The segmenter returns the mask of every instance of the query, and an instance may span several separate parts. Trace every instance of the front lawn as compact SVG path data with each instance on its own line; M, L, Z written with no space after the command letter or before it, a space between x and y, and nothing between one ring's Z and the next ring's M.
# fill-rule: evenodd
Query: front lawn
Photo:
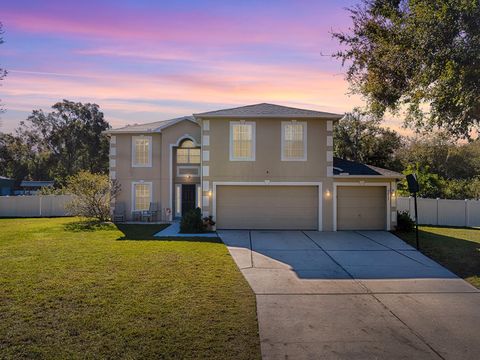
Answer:
M480 229L465 228L439 227L419 226L419 235L421 251L473 285L480 288ZM397 231L396 235L400 237L415 247L415 232L405 234Z
M93 359L252 359L260 357L258 330L254 295L231 258L225 246L216 239L173 241L153 240L151 235L161 229L161 225L124 225L118 229L114 225L98 226L82 223L76 218L57 218L53 219L0 219L0 358Z

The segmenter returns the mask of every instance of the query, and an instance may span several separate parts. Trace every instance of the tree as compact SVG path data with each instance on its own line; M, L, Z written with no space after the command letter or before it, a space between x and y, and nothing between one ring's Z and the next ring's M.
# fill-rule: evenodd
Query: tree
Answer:
M422 167L429 166L431 172L435 173L446 179L468 179L480 174L480 142L479 140L464 144L457 143L445 134L441 133L432 135L416 137L408 141L404 150L398 154L400 160L404 167L417 163Z
M89 103L85 104L63 100L52 107L54 111L49 113L38 110L33 111L26 121L21 123L17 131L17 136L30 147L36 156L30 165L30 175L35 175L36 179L47 177L53 179L60 185L65 183L66 179L82 170L86 170L95 173L107 173L108 169L109 147L108 137L103 132L109 128L109 124L104 119L103 113L99 109L98 105ZM41 164L46 173L42 173L37 169L37 164Z
M337 157L381 167L388 168L394 170L401 170L400 163L397 159L396 154L398 150L402 147L403 142L402 137L392 130L381 127L379 119L369 117L359 109L355 109L336 125L334 129L334 153Z
M0 81L4 79L6 77L7 73L8 72L4 69L0 67ZM3 27L3 25L0 21L0 44L3 44L4 42L2 35L4 34ZM1 114L4 110L0 99L0 112ZM0 121L0 128L1 126L1 119Z
M102 222L106 221L110 219L110 203L120 192L120 186L118 182L114 180L110 181L107 175L95 174L85 171L80 171L79 173L68 178L65 192L73 195L73 199L66 206L70 213L73 215L83 216L96 219Z
M411 164L407 166L403 173L406 175L414 173L416 174L420 189L418 196L426 198L433 198L442 197L445 184L445 180L437 174L432 173L428 165L422 167L417 163L413 165ZM398 190L401 196L410 196L406 179L403 179L398 185Z
M349 10L354 25L348 33L337 32L332 35L345 47L333 56L341 59L343 64L348 64L346 78L350 82L352 91L363 95L367 100L369 111L378 116L383 116L386 111L398 112L404 109L406 113L406 124L416 128L431 129L438 127L457 137L469 137L471 129L478 129L480 115L480 2L471 0L362 0L361 4Z

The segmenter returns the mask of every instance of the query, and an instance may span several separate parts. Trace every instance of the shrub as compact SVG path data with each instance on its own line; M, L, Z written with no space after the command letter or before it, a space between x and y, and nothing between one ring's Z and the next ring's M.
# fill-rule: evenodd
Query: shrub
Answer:
M71 215L78 215L96 219L102 222L109 220L110 216L110 203L111 199L116 197L120 191L120 185L115 181L110 181L108 175L94 174L87 171L82 171L77 174L68 178L67 182L66 191L74 196L71 202L66 205Z
M202 233L204 226L200 207L195 209L188 212L182 217L180 225L180 233Z
M397 223L396 230L398 231L405 232L409 232L413 231L415 224L414 220L412 220L408 211L404 211L400 212L397 212Z

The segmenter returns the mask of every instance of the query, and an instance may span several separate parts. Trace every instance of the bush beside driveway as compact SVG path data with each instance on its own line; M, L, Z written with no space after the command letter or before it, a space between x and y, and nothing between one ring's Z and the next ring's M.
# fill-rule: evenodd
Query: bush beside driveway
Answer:
M0 346L2 358L165 358L252 359L260 357L257 320L254 295L229 255L224 245L216 239L169 241L154 240L152 235L162 229L160 225L122 225L121 231L112 225L98 225L82 222L74 218L53 218L49 219L0 219Z

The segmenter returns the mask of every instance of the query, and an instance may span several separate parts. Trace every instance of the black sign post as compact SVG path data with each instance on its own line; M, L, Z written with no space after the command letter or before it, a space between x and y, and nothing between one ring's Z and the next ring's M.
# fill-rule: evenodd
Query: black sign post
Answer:
M410 174L405 178L407 179L408 187L410 193L413 193L414 199L415 220L416 236L416 247L418 251L419 249L419 240L418 225L418 221L417 200L417 193L419 190L419 185L415 174Z

